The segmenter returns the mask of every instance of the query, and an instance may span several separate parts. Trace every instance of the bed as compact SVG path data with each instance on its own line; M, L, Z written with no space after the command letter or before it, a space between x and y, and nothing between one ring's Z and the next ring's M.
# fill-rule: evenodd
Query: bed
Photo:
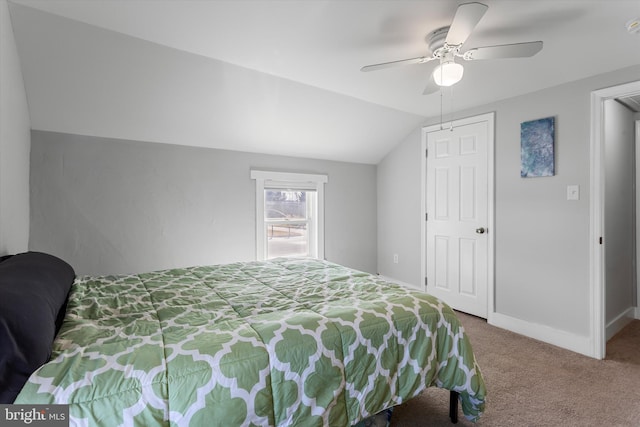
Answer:
M29 378L14 402L20 404L69 404L72 425L85 426L139 425L178 426L350 426L408 400L432 385L449 390L467 418L475 422L484 410L485 386L468 339L456 315L447 305L427 294L384 281L378 277L326 261L300 258L283 258L266 261L172 269L132 275L90 277L76 276L70 289L64 320L54 341L49 361L37 369Z

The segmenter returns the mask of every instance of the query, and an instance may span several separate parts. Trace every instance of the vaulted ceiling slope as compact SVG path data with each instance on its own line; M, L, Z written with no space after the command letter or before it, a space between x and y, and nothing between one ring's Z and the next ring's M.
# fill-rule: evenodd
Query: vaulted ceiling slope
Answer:
M171 1L127 0L10 0L10 14L23 70L33 129L68 133L375 164L425 118L440 115L440 94L422 95L431 67L421 64L367 73L359 72L362 65L428 55L426 34L451 22L460 1L442 0L410 1L317 0ZM640 36L627 33L624 23L640 15L639 0L484 0L489 8L464 48L538 40L544 41L544 49L533 58L467 62L463 80L444 94L448 108L460 110L640 63Z

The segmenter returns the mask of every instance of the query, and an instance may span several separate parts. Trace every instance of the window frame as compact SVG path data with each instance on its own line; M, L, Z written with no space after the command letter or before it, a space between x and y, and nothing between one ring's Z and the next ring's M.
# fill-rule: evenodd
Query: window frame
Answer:
M265 260L267 255L267 236L265 216L265 189L294 190L316 191L316 209L311 214L314 224L308 229L309 246L309 256L324 260L324 186L328 181L328 176L324 174L314 174L256 170L250 170L250 177L256 181L256 259L260 261ZM315 241L315 248L310 247Z

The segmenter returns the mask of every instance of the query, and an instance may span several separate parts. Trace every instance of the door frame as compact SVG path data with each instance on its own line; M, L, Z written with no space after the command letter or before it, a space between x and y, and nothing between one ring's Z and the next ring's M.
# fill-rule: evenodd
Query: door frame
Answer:
M495 200L495 172L494 168L495 124L495 112L482 114L452 121L450 125L439 124L422 127L421 148L421 246L421 277L425 280L427 271L426 266L426 189L427 163L426 159L427 141L427 134L445 129L450 126L457 127L475 123L486 122L487 126L487 206L487 231L488 244L487 253L487 321L491 324L495 306L494 290L495 266L495 218L494 214Z
M604 233L605 215L604 211L605 205L604 180L605 176L604 163L604 101L620 97L640 94L640 81L629 83L597 90L591 92L590 167L590 230L589 234L590 242L590 293L590 336L592 357L602 360L606 354L606 284L605 276L606 266L606 257L604 247L600 242L600 238L605 238Z
M635 289L636 303L634 315L636 319L640 319L640 196L639 198L640 191L640 118L635 121L635 137L634 141L636 149L635 164L636 178L635 176L636 206L635 218L636 226L636 256L635 260L636 276L636 285Z

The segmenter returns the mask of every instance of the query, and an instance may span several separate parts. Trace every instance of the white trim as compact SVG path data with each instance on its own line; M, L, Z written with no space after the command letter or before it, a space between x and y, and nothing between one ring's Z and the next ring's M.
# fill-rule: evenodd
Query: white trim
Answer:
M418 286L413 285L409 283L405 282L386 276L385 276L378 274L378 277L383 280L400 285L411 290L415 290L424 292L424 289L422 289Z
M589 316L590 322L591 356L598 359L603 359L605 355L604 314L604 260L605 256L603 247L599 240L604 235L604 181L604 175L602 170L603 160L602 127L603 107L601 97L592 91L591 98L591 115L590 164L590 233L589 238L590 244L590 279L589 283L590 293L590 311Z
M266 181L294 182L299 183L309 183L313 184L320 183L328 183L328 176L324 174L314 174L298 173L274 171L256 170L250 170L251 179L260 179Z
M574 334L547 326L530 322L499 313L493 313L491 325L498 327L544 342L585 355L591 356L591 342L590 338L585 336Z
M635 291L636 299L635 306L640 307L640 194L640 120L636 120L635 123L635 181L635 189L636 201L635 205L636 211L635 227L636 239L636 245L635 249L636 253L635 261L636 275L636 287Z
M606 329L606 341L610 340L613 336L619 332L633 320L636 312L636 307L631 307L619 314L617 317L607 324Z
M313 174L258 170L250 170L250 178L256 180L256 260L264 260L266 256L266 246L264 217L264 189L269 187L284 188L290 187L298 189L316 190L317 216L314 236L309 237L316 242L317 252L313 250L315 258L325 259L324 228L324 186L328 181L328 176L324 174Z
M492 318L495 313L495 230L495 168L494 164L495 150L495 112L483 114L453 121L451 126L455 127L482 122L487 122L487 176L488 220L487 228L491 231L488 233L487 276L488 291L487 296L487 322L492 324ZM422 128L421 161L421 254L421 281L426 277L426 221L424 220L426 213L426 161L427 137L428 133L442 130L442 125L438 124Z
M635 307L634 318L640 320L640 307Z
M263 220L265 216L264 205L265 205L264 198L264 179L256 179L256 251L256 260L261 261L265 260L266 246L267 243L265 239L267 237L263 231L264 227L264 222Z
M590 304L590 345L591 351L587 354L598 359L603 359L606 353L605 310L605 275L606 257L603 245L599 243L600 237L606 238L604 234L604 209L605 205L604 180L604 169L603 104L606 100L629 95L640 94L640 81L598 90L591 92L591 124L590 147L590 230L589 234L590 242L590 278L589 282Z

